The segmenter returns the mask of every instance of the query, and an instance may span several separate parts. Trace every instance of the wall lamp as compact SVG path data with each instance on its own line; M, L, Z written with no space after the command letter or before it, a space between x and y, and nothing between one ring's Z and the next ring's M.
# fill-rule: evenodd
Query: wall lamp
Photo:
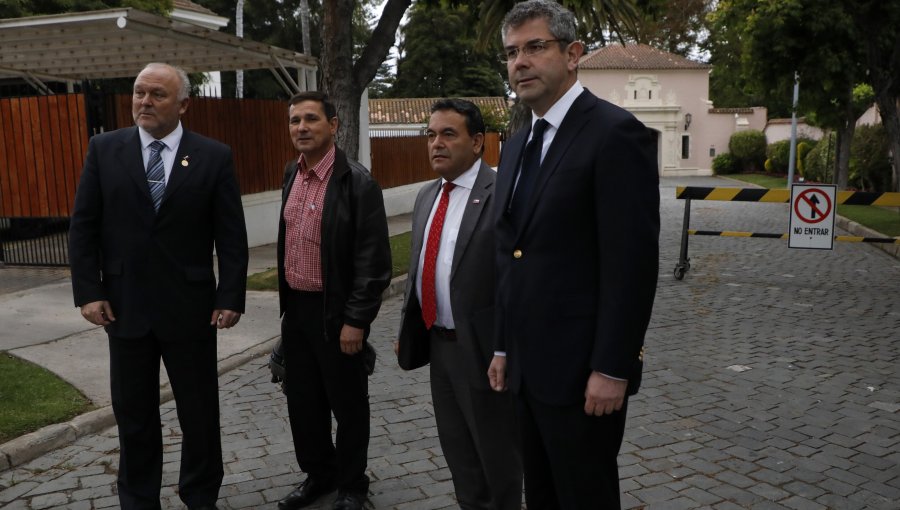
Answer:
M691 125L692 119L692 114L687 112L684 116L684 131L688 130L689 126Z

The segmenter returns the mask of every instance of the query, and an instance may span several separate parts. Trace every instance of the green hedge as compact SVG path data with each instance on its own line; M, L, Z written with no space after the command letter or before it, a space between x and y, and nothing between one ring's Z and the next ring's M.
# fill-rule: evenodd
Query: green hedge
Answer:
M733 174L739 172L740 168L740 162L733 156L729 153L722 153L714 157L712 164L712 169L715 175Z
M729 151L740 163L741 170L748 172L754 172L761 171L764 167L764 163L766 159L766 138L763 132L756 130L747 130L734 133L729 140Z

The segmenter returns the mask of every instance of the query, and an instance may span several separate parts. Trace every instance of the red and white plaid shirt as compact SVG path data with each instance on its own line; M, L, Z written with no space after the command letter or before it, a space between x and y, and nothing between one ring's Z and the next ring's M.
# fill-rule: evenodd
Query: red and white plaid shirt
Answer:
M298 161L298 169L284 209L284 218L286 226L285 251L285 277L290 287L295 290L319 292L323 290L320 246L321 240L322 213L327 185L333 170L335 155L335 145L327 153L312 169L308 169L305 157L302 153Z

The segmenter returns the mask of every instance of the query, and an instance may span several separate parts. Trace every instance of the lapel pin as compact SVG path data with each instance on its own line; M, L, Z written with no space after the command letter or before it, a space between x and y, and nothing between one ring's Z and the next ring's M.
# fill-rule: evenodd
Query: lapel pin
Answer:
M183 157L181 162L181 166L186 167L190 166L189 165L189 155L188 157L187 155Z
M476 198L472 200L473 205L474 204L478 204L480 203L480 199L478 198Z

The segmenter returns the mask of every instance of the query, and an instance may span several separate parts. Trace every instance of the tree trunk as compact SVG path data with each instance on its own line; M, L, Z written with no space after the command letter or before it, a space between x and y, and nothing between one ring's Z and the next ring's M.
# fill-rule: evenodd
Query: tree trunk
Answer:
M900 66L900 39L897 28L900 17L900 6L895 2L872 0L861 2L851 1L848 10L852 15L859 31L861 42L864 47L870 82L874 90L876 102L889 140L892 162L892 189L900 192L900 118L897 102L900 91L897 70Z
M883 124L888 137L891 155L892 175L892 185L891 189L896 192L900 192L900 112L898 112L897 99L892 97L884 97L880 94L876 96L876 100Z
M844 190L848 187L849 168L851 145L855 128L855 122L851 121L847 121L842 127L836 130L836 147L835 172L833 182L840 190Z
M312 51L309 22L310 18L310 10L308 0L301 0L299 8L301 21L302 52L307 55L310 55Z
M412 0L388 0L384 7L379 21L357 62L353 63L352 19L355 2L351 0L330 0L324 2L323 40L322 51L323 89L334 103L337 109L339 121L337 144L352 159L358 159L359 139L359 119L362 90L371 82L395 41L397 28Z

